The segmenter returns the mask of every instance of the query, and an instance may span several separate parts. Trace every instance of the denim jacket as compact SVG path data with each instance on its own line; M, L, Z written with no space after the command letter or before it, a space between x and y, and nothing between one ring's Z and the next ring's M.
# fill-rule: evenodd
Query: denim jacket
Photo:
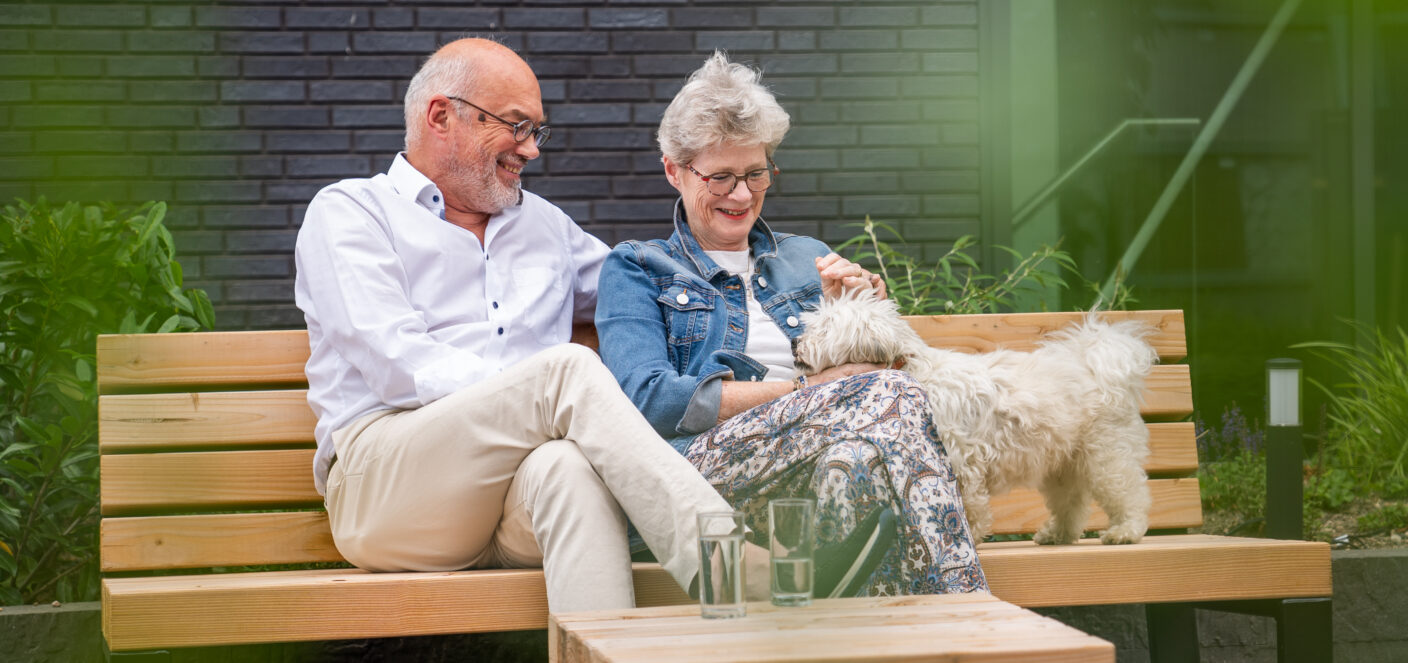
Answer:
M724 380L760 381L768 369L744 354L748 331L748 317L741 277L729 274L705 254L687 225L682 201L675 204L674 232L668 240L628 241L615 246L602 267L596 316L602 358L625 392L659 434L681 450L699 433L716 425ZM822 290L814 259L831 252L823 242L807 237L773 232L759 217L748 236L754 267L751 286L760 304L789 338L794 339L802 333L801 312L817 308Z

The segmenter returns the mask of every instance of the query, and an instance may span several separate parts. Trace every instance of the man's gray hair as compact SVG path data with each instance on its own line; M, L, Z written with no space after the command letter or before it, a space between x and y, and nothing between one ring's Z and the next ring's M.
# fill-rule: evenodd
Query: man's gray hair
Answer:
M662 154L677 163L688 164L703 151L724 143L763 144L770 158L790 127L790 119L771 92L760 83L761 72L745 65L730 62L722 51L716 51L702 67L692 73L665 111L658 130L658 141Z
M461 96L473 95L478 85L478 72L466 58L436 54L431 55L410 82L404 100L404 117L406 129L405 144L407 150L420 139L424 126L423 116L431 98L438 94Z

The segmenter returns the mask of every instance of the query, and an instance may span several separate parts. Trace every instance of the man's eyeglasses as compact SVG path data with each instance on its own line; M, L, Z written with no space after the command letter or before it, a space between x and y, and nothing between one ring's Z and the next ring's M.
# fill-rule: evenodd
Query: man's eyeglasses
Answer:
M761 192L766 190L772 185L774 176L780 172L772 161L768 159L769 167L753 170L741 175L730 172L721 172L705 175L701 173L688 164L686 166L693 174L700 177L705 184L710 193L716 196L728 196L736 189L737 184L740 179L744 181L748 189L753 192Z
M547 142L551 135L551 129L547 124L536 126L528 119L515 123L502 118L483 108L462 98L446 94L447 98L464 103L476 109L498 121L513 128L513 134L515 141L522 142L532 135L535 139L535 144L540 147Z

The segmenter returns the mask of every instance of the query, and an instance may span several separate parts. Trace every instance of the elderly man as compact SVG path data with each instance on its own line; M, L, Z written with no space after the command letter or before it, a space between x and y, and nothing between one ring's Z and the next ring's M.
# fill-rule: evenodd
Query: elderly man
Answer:
M312 353L307 366L310 404L318 417L314 480L326 503L335 544L349 562L376 571L543 566L552 611L633 606L626 515L671 576L687 588L698 572L695 513L731 509L693 467L654 433L591 350L567 342L574 324L592 321L599 268L609 250L553 205L520 187L520 172L549 136L535 74L514 52L494 42L465 38L433 54L411 82L405 101L406 147L385 174L331 184L312 199L297 241L296 302L306 317Z

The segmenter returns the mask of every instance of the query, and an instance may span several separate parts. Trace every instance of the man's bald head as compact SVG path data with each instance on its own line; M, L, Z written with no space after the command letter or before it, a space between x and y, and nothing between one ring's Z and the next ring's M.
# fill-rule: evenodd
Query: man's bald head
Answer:
M410 82L404 101L404 115L406 127L406 147L409 151L422 135L426 110L432 98L438 94L477 97L482 90L492 90L503 81L531 79L536 83L536 79L530 67L512 49L491 40L479 38L465 38L447 44L431 55Z

